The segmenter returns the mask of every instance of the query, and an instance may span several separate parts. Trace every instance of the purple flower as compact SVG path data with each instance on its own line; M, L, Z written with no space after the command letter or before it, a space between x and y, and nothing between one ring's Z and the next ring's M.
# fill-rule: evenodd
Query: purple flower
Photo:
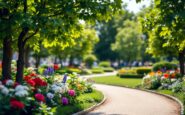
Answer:
M62 97L62 104L64 105L68 105L68 103L69 103L67 98L66 97Z
M43 74L46 76L48 75L52 75L54 73L54 69L51 67L47 67L49 68L45 69Z
M75 90L69 90L68 93L70 96L75 96Z
M67 79L67 74L65 74L63 78L62 83L66 83Z

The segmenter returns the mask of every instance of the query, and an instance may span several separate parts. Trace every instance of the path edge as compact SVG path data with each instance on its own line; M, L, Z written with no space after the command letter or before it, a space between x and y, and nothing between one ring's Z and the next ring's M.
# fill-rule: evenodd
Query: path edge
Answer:
M71 115L84 115L90 112L99 107L106 102L107 98L107 97L104 93L100 91L103 95L103 100L101 102L94 105L86 109L73 114ZM97 90L97 89L96 88L96 90ZM99 91L99 90L98 89L98 91Z
M163 96L178 103L180 106L180 115L184 115L184 106L182 102L177 98L167 94L163 94L152 90L143 89L135 88L125 86L113 85L109 84L105 84L95 83L98 84L103 85L107 85L119 87L122 87L131 89L143 91L150 93L152 93L158 95Z
M177 102L180 106L180 115L184 115L184 106L182 102L177 98L173 96L167 94L163 94L155 91L143 89L139 89L135 88L138 90L139 90L151 93L156 94L162 96L163 96L169 99ZM133 89L133 88L132 87L132 89Z

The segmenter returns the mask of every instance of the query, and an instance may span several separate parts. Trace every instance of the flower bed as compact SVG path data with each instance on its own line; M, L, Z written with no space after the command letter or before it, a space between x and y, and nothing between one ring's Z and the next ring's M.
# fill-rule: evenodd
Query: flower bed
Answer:
M159 89L157 88L164 89L169 89L175 91L173 92L177 92L179 91L182 84L182 79L179 77L181 77L178 71L176 70L168 70L170 71L161 72L163 71L152 72L146 75L143 79L143 80L142 84L144 88L151 89Z
M54 110L55 107L60 106L58 105L63 106L74 105L79 103L78 97L83 94L85 93L89 93L93 92L92 84L81 79L75 74L64 75L64 76L59 75L55 75L54 72L59 68L55 65L52 67L48 67L43 71L43 75L36 74L36 72L32 69L27 69L25 72L24 81L20 84L18 83L13 80L8 80L0 81L0 114L9 114L13 113L18 114L33 114L37 113L42 114L53 114Z

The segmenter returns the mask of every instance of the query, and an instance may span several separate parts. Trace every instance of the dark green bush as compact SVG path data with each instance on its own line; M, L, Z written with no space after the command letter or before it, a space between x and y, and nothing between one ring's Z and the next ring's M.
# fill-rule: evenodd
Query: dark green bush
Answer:
M108 61L103 61L99 63L99 66L102 67L111 67L111 63Z
M113 72L114 70L115 69L111 67L110 67L103 68L103 71L106 72Z
M120 78L143 78L143 75L135 74L122 74L118 75Z
M140 67L136 69L136 73L139 74L143 75L146 74L150 73L152 70L151 68L145 67Z
M157 71L162 69L169 70L177 69L177 65L173 63L169 62L157 62L159 63L155 63L153 66L153 71Z

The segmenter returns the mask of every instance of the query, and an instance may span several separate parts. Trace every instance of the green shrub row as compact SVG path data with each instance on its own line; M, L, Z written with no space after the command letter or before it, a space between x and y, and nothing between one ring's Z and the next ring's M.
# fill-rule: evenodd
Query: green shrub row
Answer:
M152 70L151 68L145 67L140 67L136 69L136 73L142 75L150 73Z
M119 74L117 75L121 78L143 78L143 75L137 74L123 74L119 75Z
M164 69L166 70L170 70L177 69L178 68L177 64L175 64L171 62L157 62L159 63L155 63L153 66L153 71L156 71Z

